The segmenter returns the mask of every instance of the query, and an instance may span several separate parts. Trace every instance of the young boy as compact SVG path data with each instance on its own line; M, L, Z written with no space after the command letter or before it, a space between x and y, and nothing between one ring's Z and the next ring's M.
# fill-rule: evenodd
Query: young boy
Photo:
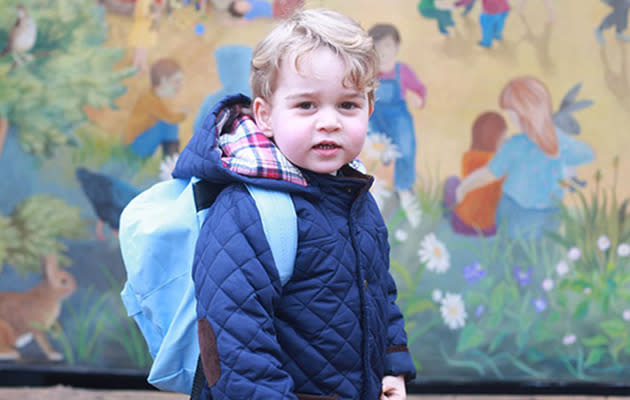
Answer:
M309 10L297 13L266 36L254 50L250 79L254 101L240 95L226 98L216 106L182 152L172 175L179 178L195 177L227 184L209 211L198 240L193 270L197 302L199 344L206 381L202 394L203 399L337 399L350 400L405 399L405 380L415 377L415 369L407 348L403 317L396 303L396 286L389 272L389 249L386 226L369 191L373 178L362 173L356 158L363 145L373 104L378 64L373 42L354 20L327 10ZM297 217L298 245L292 276L285 284L280 280L255 203L242 183L290 192Z
M165 58L157 61L152 65L150 70L151 88L139 98L131 112L126 129L125 142L135 154L144 159L152 156L160 145L163 147L163 156L171 155L179 152L179 131L178 124L184 121L187 115L186 111L175 111L170 109L163 99L174 97L180 90L183 80L183 73L178 63L172 59Z

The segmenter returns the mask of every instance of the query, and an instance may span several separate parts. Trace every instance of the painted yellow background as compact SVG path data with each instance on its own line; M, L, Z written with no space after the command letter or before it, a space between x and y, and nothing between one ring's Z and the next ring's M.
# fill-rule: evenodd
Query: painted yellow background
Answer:
M512 10L506 22L504 42L489 49L478 47L480 0L468 17L462 17L459 9L453 13L456 26L449 37L438 33L435 21L426 19L418 13L416 0L364 1L321 0L307 2L307 7L328 7L350 15L367 28L376 23L394 23L401 32L400 60L409 64L428 88L427 104L423 110L411 110L415 120L418 148L417 161L420 177L438 173L441 178L458 173L461 154L469 148L471 123L479 113L491 109L498 110L498 96L503 86L510 78L524 74L536 76L547 84L556 108L565 93L577 82L584 83L579 97L595 100L594 106L574 114L582 126L581 139L592 145L596 153L596 161L579 169L579 176L590 181L596 169L602 168L605 182L610 182L613 173L607 173L615 156L620 156L621 179L619 193L622 197L630 196L630 180L626 176L628 161L624 153L630 146L630 60L630 43L619 42L614 36L614 28L603 32L606 42L602 47L596 40L594 30L611 8L597 0L554 0L555 20L550 25L543 0L527 0L522 13L518 14L516 1L511 2ZM242 26L225 26L216 11L209 9L205 17L190 6L177 10L161 24L158 46L149 53L149 63L161 57L173 57L182 64L185 74L184 88L173 102L190 110L189 116L181 126L180 135L184 145L190 137L197 108L206 95L220 88L212 52L218 46L228 44L243 44L253 46L275 23L268 19L259 19ZM90 115L113 135L122 134L129 113L138 95L147 88L149 79L146 74L138 74L126 80L129 91L117 101L120 110L91 110ZM132 18L109 14L110 38L108 45L125 48ZM203 35L194 34L194 24L198 22L203 23L206 29ZM123 63L131 63L131 49Z

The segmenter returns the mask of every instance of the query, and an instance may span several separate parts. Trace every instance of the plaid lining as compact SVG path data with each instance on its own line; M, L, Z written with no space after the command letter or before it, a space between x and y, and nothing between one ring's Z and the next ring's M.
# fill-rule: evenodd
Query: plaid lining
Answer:
M240 114L240 110L227 109L218 116L217 132L221 132L217 141L222 151L221 159L224 166L230 170L241 175L266 178L286 181L307 187L307 181L297 167L290 163L271 140L262 133L249 115L243 114L234 117L234 111Z
M283 155L272 141L260 131L253 120L242 107L238 107L226 108L220 111L216 118L217 122L218 142L221 153L221 160L224 166L230 170L241 175L287 181L303 186L307 186L307 182L300 170L296 167ZM350 167L364 174L367 174L366 167L357 159L349 163Z

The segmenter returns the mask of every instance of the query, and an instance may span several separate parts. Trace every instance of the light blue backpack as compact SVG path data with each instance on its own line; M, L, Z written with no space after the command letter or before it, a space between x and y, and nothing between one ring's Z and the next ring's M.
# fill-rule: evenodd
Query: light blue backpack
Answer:
M173 179L155 185L138 195L125 207L120 220L119 238L122 255L127 274L127 280L121 294L123 303L129 316L133 317L145 339L153 359L147 381L159 389L191 394L199 355L196 307L192 269L194 251L200 228L210 207L223 187L196 179L187 180ZM268 242L283 285L291 278L297 245L297 219L290 195L284 192L269 190L246 185L257 206Z

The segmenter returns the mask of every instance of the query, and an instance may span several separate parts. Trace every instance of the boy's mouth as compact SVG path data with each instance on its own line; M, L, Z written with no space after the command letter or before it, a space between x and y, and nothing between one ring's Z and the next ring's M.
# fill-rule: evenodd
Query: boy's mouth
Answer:
M322 150L329 150L336 149L342 147L337 144L332 142L321 142L323 143L319 143L312 147L315 149Z

